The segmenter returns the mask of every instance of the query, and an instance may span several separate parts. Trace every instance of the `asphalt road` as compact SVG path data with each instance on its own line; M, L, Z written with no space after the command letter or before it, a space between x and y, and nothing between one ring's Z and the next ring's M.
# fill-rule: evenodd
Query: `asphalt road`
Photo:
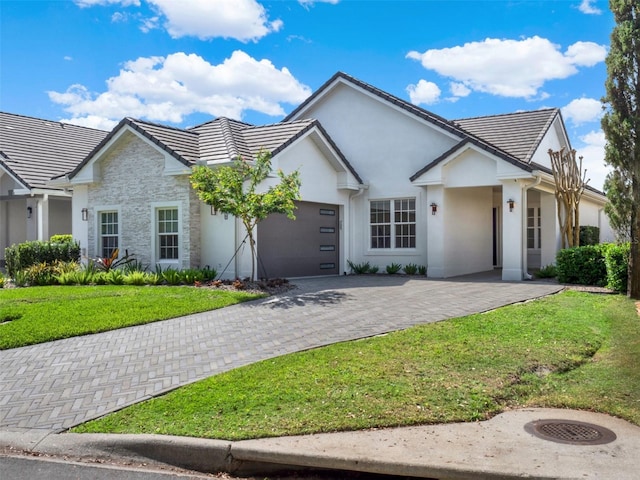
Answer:
M5 480L175 480L202 480L216 478L212 476L179 473L173 472L164 472L156 470L145 470L135 467L127 467L108 465L95 465L71 462L48 458L35 457L0 456L0 479Z

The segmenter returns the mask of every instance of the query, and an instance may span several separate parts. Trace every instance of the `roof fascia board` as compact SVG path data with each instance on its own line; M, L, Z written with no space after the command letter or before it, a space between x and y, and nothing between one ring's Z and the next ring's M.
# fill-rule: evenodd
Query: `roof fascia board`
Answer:
M31 188L26 182L21 179L19 175L14 172L1 158L0 160L0 169L1 169L14 180L17 184L22 185L26 190ZM9 158L2 152L0 152L3 158Z
M437 185L441 184L442 180L429 180L421 179L422 176L437 166L441 168L457 158L468 150L472 150L493 160L497 163L503 162L521 169L521 173L510 172L501 174L497 173L497 179L501 180L506 179L526 179L532 177L532 173L520 162L513 162L504 157L482 147L478 145L468 138L461 142L420 170L410 178L411 183L416 186Z
M310 138L327 158L342 179L339 183L339 188L352 189L357 190L363 183L361 178L338 149L338 148L328 137L325 131L321 128L319 124L315 124L305 135L301 136L299 141L309 135Z
M87 184L96 182L100 180L99 173L95 167L121 140L128 133L132 134L150 146L163 156L166 164L162 175L181 175L190 173L191 169L160 145L159 142L154 141L127 122L122 124L113 134L109 140L97 151L93 153L86 163L69 179L71 184ZM179 166L175 165L179 162Z

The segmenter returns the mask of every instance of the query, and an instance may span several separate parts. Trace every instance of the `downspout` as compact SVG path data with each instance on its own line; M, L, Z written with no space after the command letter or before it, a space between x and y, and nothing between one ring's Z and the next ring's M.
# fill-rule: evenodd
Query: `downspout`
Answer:
M527 231L527 210L528 206L527 201L527 194L530 189L539 185L542 181L542 177L539 173L533 182L522 189L522 199L521 203L522 207L521 223L522 227L522 248L523 246L522 255L522 262L523 280L532 280L532 275L528 273L528 266Z
M353 204L352 200L362 195L364 191L368 189L368 185L360 184L356 193L350 193L349 198L349 217L351 225L349 235L349 249L347 253L347 259L353 258L353 254L355 249L355 237L354 233L356 229L355 228L355 217L353 214ZM346 274L346 264L345 266L344 274Z

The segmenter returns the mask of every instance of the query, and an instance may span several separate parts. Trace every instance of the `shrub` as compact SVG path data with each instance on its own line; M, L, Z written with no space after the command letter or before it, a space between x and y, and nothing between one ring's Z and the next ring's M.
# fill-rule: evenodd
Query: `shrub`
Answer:
M396 263L392 263L392 264L386 266L386 270L387 274L396 274L402 269L402 265Z
M172 285L180 285L182 282L182 277L179 271L170 267L163 271L160 269L162 276L163 280L167 282L167 284Z
M133 262L137 262L133 254L129 254L128 250L125 250L125 255L119 259L119 249L115 248L113 251L111 256L102 258L96 258L95 263L98 269L103 270L101 271L109 272L120 267L125 267Z
M557 276L557 270L556 266L551 264L541 268L535 275L538 278L553 278Z
M369 262L365 262L357 264L358 263L354 263L349 260L347 260L347 262L352 273L357 274L365 274L370 272L371 268Z
M50 237L50 242L53 243L71 243L73 242L73 238L71 234L57 234L59 235L54 235Z
M0 288L3 288L6 282L6 278L2 272L0 272Z
M141 286L147 284L147 276L145 272L136 270L123 274L123 283L126 285L132 285Z
M377 265L373 265L369 267L368 272L368 273L373 274L377 274L379 270L379 266Z
M104 277L105 277L107 283L113 285L123 285L125 277L122 271L113 269L105 273Z
M579 239L579 246L595 245L599 244L599 237L600 231L599 227L595 226L580 226Z
M418 274L421 275L426 276L427 274L427 267L423 265L419 265L421 266L418 266Z
M607 274L607 287L617 292L623 293L627 293L628 271L628 267L630 251L630 245L628 242L621 244L609 244L605 250L605 262Z
M199 269L184 269L179 272L180 280L181 278L181 283L188 285L192 285L196 283L196 282L201 283L205 278L203 271Z
M415 264L412 263L405 265L403 269L406 274L409 275L414 275L416 274L418 270L418 266Z
M68 242L53 242L32 241L10 246L5 249L5 256L7 272L10 277L14 277L18 271L26 269L34 265L43 263L52 264L57 261L66 262L78 262L80 255L80 247L78 243L74 241Z
M603 251L607 248L600 245L591 246L592 245L570 248L561 250L557 253L556 260L556 266L558 281L564 283L605 286L607 283L607 274Z

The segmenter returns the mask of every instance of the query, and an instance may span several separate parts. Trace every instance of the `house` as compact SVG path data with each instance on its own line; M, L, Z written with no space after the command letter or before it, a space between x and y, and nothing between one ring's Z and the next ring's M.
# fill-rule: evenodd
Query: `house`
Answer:
M31 240L48 240L53 234L71 234L71 193L63 188L52 187L47 183L52 177L67 172L83 160L87 155L109 132L30 117L0 112L0 266L4 265L5 247Z
M501 268L503 280L523 280L530 270L553 263L560 244L553 176L547 151L571 147L560 113L557 109L449 121L339 71L280 123L258 127L223 117L189 129L179 129L126 118L77 166L57 183L73 190L73 234L85 248L87 257L106 256L116 247L134 253L145 265L182 268L209 265L226 277L247 276L251 270L251 258L241 222L214 211L199 200L188 182L192 165L225 166L239 155L250 162L262 147L272 153L273 168L289 172L299 168L302 184L295 222L274 214L256 227L260 276L303 276L339 274L348 270L348 261L384 267L392 263L426 265L430 277L447 277ZM606 199L601 192L587 187L581 202L581 224L599 226L602 240L614 239L603 210Z

